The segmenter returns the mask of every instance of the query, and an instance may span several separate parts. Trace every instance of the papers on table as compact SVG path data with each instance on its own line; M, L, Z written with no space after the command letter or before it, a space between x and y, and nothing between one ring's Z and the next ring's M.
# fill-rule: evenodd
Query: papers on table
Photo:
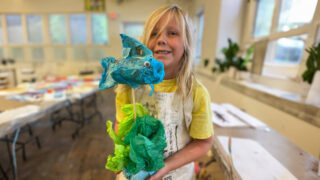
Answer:
M35 105L26 105L28 106L23 106L15 109L11 109L0 113L0 137L1 137L9 133L14 129L16 129L23 126L28 123L30 123L37 120L45 115L45 113L44 112L40 112L40 107Z
M6 96L15 95L23 92L26 90L23 88L7 88L9 89L4 89L0 90L0 96Z
M213 114L212 119L213 123L222 127L250 127L254 128L263 126L267 126L264 123L252 116L244 112L231 104L221 104L211 103L211 107L212 113Z
M0 91L0 94L6 95L6 98L10 100L25 101L31 102L46 101L63 101L68 99L72 101L83 98L92 94L98 91L98 87L97 83L100 81L80 82L67 82L61 81L63 82L42 82L31 84L25 87L24 91L20 91L19 93L10 91Z
M79 78L69 77L67 78L55 79L51 81L45 81L34 83L27 83L21 84L15 88L11 88L4 90L0 90L0 95L5 95L7 99L12 100L24 101L31 102L36 102L40 101L41 107L34 105L29 105L21 107L0 112L0 137L12 132L17 129L27 124L42 118L45 114L53 112L58 109L73 101L80 100L95 93L99 90L98 88L99 78ZM41 102L45 101L47 102L43 103ZM45 106L41 105L45 104Z

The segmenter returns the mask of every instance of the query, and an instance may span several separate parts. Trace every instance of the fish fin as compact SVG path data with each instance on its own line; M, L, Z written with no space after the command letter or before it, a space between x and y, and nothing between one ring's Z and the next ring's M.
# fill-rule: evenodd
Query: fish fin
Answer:
M107 89L113 87L118 84L113 78L112 79L111 73L113 70L113 69L116 59L112 57L106 57L102 59L101 60L101 64L104 69L104 71L103 71L99 85L99 89L102 90Z
M123 50L122 52L123 58L134 57L140 57L153 56L153 54L151 50L149 49L143 44L137 40L131 37L124 34L120 34L122 40Z
M136 51L137 56L140 57L148 57L146 56L152 57L153 55L152 51L144 45L142 44L138 46L137 46L135 51Z
M115 63L116 59L113 57L105 57L103 58L102 58L100 62L104 69L107 69L110 63Z
M149 94L149 96L153 96L152 95L154 91L154 85L152 84L150 84L151 90Z
M131 48L123 48L122 51L122 57L125 59L129 57Z

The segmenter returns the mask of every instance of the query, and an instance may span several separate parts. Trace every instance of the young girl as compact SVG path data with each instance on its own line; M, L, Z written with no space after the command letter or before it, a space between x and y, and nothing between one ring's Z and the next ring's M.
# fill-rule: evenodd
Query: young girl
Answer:
M194 170L193 162L208 152L212 144L213 128L211 119L210 98L206 89L200 82L195 79L192 70L192 43L191 39L192 33L189 20L183 11L177 5L170 5L155 10L147 20L144 29L142 41L154 54L154 58L164 63L165 77L162 83L154 84L154 92L152 96L148 95L150 91L149 86L144 86L135 90L135 97L136 101L144 105L152 115L161 120L164 126L167 146L164 152L165 158L165 166L148 179L155 180L161 179L168 180L188 180L192 179ZM122 85L117 87L116 104L116 118L118 122L125 116L120 110L121 105L130 103L131 92L128 86Z

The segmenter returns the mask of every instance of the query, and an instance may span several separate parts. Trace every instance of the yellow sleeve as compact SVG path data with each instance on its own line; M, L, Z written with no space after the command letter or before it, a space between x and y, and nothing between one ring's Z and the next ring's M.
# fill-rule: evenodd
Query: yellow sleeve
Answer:
M124 104L128 104L132 103L130 101L130 90L128 89L123 89L118 91L117 90L115 103L116 107L116 121L119 122L125 117L125 115L121 110L121 106Z
M190 132L189 132L191 137L197 139L204 139L208 138L212 136L214 132L213 131L212 115L211 108L211 101L210 96L207 90L201 83L197 82L196 82L194 91L193 92L193 102L192 121L190 127Z

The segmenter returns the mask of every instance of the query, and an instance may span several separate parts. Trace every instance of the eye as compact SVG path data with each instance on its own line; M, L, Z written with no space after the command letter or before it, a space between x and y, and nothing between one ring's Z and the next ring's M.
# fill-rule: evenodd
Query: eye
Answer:
M169 36L178 36L179 34L179 32L175 30L169 30L168 33Z
M142 53L144 52L140 49L136 49L136 53L140 55L144 54Z
M144 66L148 68L150 67L150 63L151 62L147 61L145 63L144 61Z
M157 32L152 32L150 36L151 37L155 37L157 34Z

